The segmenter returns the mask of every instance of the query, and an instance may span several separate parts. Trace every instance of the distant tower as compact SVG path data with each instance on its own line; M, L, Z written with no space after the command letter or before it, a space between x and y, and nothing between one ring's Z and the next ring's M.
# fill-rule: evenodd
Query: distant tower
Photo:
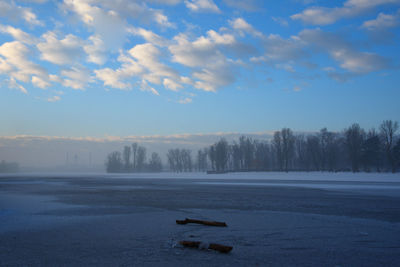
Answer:
M78 157L76 153L74 156L74 165L77 165L78 163Z

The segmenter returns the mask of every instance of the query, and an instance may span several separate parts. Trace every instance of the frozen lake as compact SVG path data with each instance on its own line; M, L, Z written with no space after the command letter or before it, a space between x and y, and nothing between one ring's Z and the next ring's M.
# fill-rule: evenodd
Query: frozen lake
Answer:
M94 266L105 265L175 266L179 265L218 266L246 265L275 266L289 265L326 266L397 266L400 256L400 174L304 173L231 173L219 175L208 175L200 173L182 174L163 173L159 174L84 174L58 174L0 175L0 266L13 265L44 266L67 265ZM181 248L176 242L180 240L195 240L219 243L234 246L233 251L227 255L212 252ZM222 229L195 225L177 226L174 221L185 217L212 220L225 221L229 226Z

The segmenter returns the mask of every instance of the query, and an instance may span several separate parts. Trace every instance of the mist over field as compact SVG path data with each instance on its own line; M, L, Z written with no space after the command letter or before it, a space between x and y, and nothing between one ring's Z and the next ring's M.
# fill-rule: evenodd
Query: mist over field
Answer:
M80 138L33 136L0 137L0 160L4 160L19 163L22 170L29 171L40 171L63 172L67 171L94 172L104 172L106 158L109 153L116 150L120 150L125 146L136 142L146 147L148 151L159 153L165 164L168 149L179 147L196 151L216 142L222 137L231 141L239 137L240 133L217 133L213 134L180 134L168 136L134 136L130 137ZM267 140L271 138L272 133L262 133L248 134L248 136Z

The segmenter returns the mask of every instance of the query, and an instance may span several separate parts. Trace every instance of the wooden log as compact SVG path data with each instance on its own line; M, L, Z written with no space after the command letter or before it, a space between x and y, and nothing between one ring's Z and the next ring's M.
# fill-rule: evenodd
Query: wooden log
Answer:
M214 243L209 243L211 244L206 244L206 247L204 248L210 249L221 252L222 253L229 253L233 248L234 247L222 245ZM180 241L179 243L185 247L196 248L202 248L203 243L199 241Z
M176 223L179 224L183 225L188 223L192 223L201 224L209 226L226 227L227 227L227 224L224 222L210 221L206 221L202 220L192 219L187 218L184 220L176 220Z

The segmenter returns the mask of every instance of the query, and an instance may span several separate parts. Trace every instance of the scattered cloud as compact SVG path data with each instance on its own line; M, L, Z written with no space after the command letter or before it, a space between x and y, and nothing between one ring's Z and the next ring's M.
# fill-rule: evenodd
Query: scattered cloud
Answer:
M155 95L159 96L160 95L158 91L149 85L146 80L142 80L141 84L140 85L140 90L142 91L146 91L150 92Z
M192 76L193 84L195 88L207 91L215 91L219 88L235 82L235 76L232 70L233 66L226 56L218 49L228 45L234 45L236 42L233 36L226 34L222 35L214 31L208 31L206 36L201 36L191 42L188 36L184 34L180 34L174 37L175 43L169 46L168 48L172 55L172 60L187 67L192 68L193 72Z
M81 39L76 36L72 34L68 34L64 39L57 39L57 33L49 31L41 36L44 41L37 44L37 48L41 53L41 59L48 61L54 64L61 65L71 65L78 62L81 58L83 53L82 48L83 43Z
M399 25L400 11L400 9L396 14L392 15L389 14L379 13L376 19L366 21L362 24L362 28L364 28L373 31L377 31L395 27Z
M106 62L107 58L107 51L104 43L100 36L96 35L93 35L89 37L90 44L87 44L83 47L88 56L87 57L87 61L93 63L100 65L102 65Z
M31 45L35 43L36 42L36 38L33 37L29 34L25 32L20 29L7 25L1 25L0 23L0 32L2 33L6 33L12 36L15 40L19 41L28 45Z
M47 98L47 101L50 102L56 102L61 100L61 97L59 96L55 96Z
M258 59L268 62L283 63L289 63L296 62L308 56L304 49L304 45L301 41L297 36L293 36L287 39L282 38L280 35L275 34L271 34L263 38L263 42L265 50L265 54ZM256 57L252 60L257 59Z
M105 69L94 70L97 79L103 81L103 85L106 86L123 90L126 90L130 88L130 84L122 81L126 76L123 70L119 69L115 70L108 68L103 68Z
M230 23L233 29L237 30L241 35L244 35L244 33L250 34L256 37L262 37L263 35L262 33L254 29L254 27L242 18L237 18L235 19L230 21Z
M377 54L373 53L360 51L353 45L345 40L339 35L326 32L319 29L312 30L303 30L298 37L309 45L314 46L324 51L328 52L331 57L339 63L341 68L354 73L363 74L375 71L391 68L391 64L389 60Z
M282 26L286 27L290 26L289 25L288 21L284 18L280 17L272 17L272 20Z
M337 29L306 29L295 32L273 33L258 24L253 25L246 20L255 21L245 15L249 12L261 10L262 1L256 0L243 1L231 0L216 1L210 0L160 0L140 1L120 0L116 1L98 0L64 0L56 6L74 23L73 32L68 25L59 26L54 18L39 20L33 10L48 1L40 0L0 1L0 15L5 19L0 26L0 34L6 36L4 41L0 46L0 76L11 88L26 93L38 88L43 89L60 86L83 91L92 83L98 82L105 87L126 90L138 89L157 95L163 94L162 88L186 96L182 91L192 88L205 91L215 92L242 79L241 73L261 69L266 72L284 70L291 77L300 80L306 77L315 77L315 73L301 73L305 71L314 72L322 71L328 76L339 81L346 81L355 76L393 68L393 63L378 46L384 43L372 37L383 38L387 41L399 24L400 10L391 12L377 8L384 5L393 6L400 4L400 0L346 0L339 6L323 7L313 1L295 0L308 6L299 5L302 11L290 18L314 25L328 25L345 18L352 18L368 12L375 14L354 30L365 29L370 42L367 46L345 36ZM187 7L191 12L207 13L221 18L210 27L200 24L182 29L177 21L171 21L167 15L170 9L174 9ZM282 13L269 19L285 27L290 24ZM232 8L233 17L227 18L220 15L226 7ZM205 15L189 13L189 17L200 18ZM215 27L222 19L224 24Z
M71 67L70 69L62 70L60 75L64 77L62 81L63 86L78 90L84 90L88 83L93 81L93 78L91 77L91 73L89 69L82 67Z
M153 32L149 30L143 29L145 28L140 28L130 27L128 30L128 32L132 33L132 34L140 36L145 40L150 43L161 47L165 46L168 44L168 40L167 40L159 35L158 35Z
M16 80L21 81L27 83L31 81L31 76L34 75L40 77L45 80L48 79L48 75L45 69L39 65L30 61L28 57L31 52L29 48L22 43L18 41L14 41L12 42L6 42L0 46L0 74L5 74Z
M239 0L224 0L224 3L229 6L233 8L250 12L260 11L262 9L260 1L256 0L249 0L245 1Z
M10 78L8 84L9 88L18 90L19 91L25 94L28 94L28 91L13 78Z
M317 25L325 25L332 24L341 19L354 17L362 14L378 6L386 4L400 4L400 0L348 0L340 7L329 7L314 6L307 8L300 13L295 14L290 17L294 20L300 20L306 24Z
M16 5L14 1L0 0L0 17L6 18L12 21L15 20L22 20L29 24L30 25L35 26L39 26L43 25L43 23L37 19L37 18L36 14L32 12L30 8L28 8Z
M217 5L212 1L214 0L185 0L185 4L187 8L194 12L210 12L219 13L221 12Z
M180 99L178 102L178 103L183 104L187 104L192 103L192 98L187 97L187 98Z
M32 76L31 81L34 86L42 89L45 89L51 85L49 82L37 76Z

